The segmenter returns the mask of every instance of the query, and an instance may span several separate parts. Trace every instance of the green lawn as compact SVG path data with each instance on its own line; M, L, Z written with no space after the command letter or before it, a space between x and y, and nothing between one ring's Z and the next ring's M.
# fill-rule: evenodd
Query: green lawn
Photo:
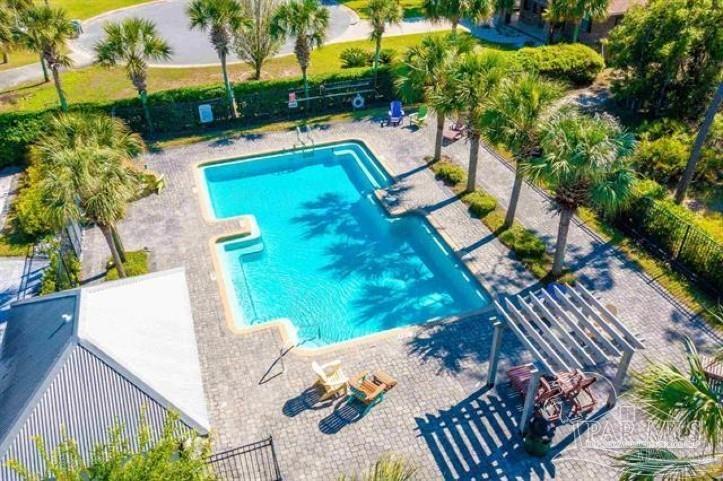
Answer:
M100 14L104 12L148 2L150 0L49 0L50 5L64 8L71 19L78 19L83 20Z
M401 0L401 4L404 10L404 17L407 18L424 17L423 4L423 0ZM367 7L369 0L340 0L340 3L354 10L359 16L359 17L364 19L368 18Z
M109 70L94 66L68 72L62 75L63 87L71 103L108 101L135 96L135 91L121 68ZM220 67L205 67L203 68L154 68L149 71L149 88L151 92L194 85L207 85L221 82ZM19 88L0 93L0 111L38 110L55 106L58 100L53 84L49 84ZM372 49L372 42L366 40L329 45L313 52L309 74L327 74L341 71L340 53L346 48L357 47ZM288 55L271 60L264 69L264 78L277 78L299 76L300 72L295 57ZM395 49L400 55L411 46L418 44L426 34L417 34L385 38L382 46ZM235 82L241 82L248 78L250 70L244 63L230 66L231 79ZM444 35L443 31L431 35Z
M58 6L65 9L70 19L78 19L83 20L100 14L104 12L147 2L150 0L49 0L50 6ZM7 63L0 63L0 73L4 70L10 69L38 62L38 55L33 53L21 50L10 53L10 61Z
M39 56L37 54L24 50L16 50L9 54L9 63L0 63L0 73L4 70L10 69L33 63L38 63L38 69L40 70L39 60ZM2 58L0 55L0 60Z

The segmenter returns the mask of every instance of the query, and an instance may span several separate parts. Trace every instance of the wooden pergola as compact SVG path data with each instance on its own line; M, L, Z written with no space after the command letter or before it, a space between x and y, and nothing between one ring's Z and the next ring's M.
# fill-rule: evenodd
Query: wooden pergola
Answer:
M494 332L490 355L487 385L493 386L496 380L502 335L506 328L512 331L533 357L532 378L527 388L519 427L523 432L531 415L540 378L544 374L554 375L575 370L601 372L601 367L617 365L616 374L611 381L614 388L608 399L608 405L612 406L615 401L615 394L622 386L632 357L636 350L644 348L642 343L618 318L611 308L604 306L582 284L577 286L555 285L526 294L502 299L494 303L500 319L494 319Z

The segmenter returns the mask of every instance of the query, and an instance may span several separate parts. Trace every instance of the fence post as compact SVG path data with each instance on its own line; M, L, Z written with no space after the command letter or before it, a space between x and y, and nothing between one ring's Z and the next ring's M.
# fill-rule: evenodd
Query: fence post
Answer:
M691 228L692 224L688 223L686 227L686 230L682 239L679 247L674 257L673 256L673 260L678 260L679 257L687 241Z

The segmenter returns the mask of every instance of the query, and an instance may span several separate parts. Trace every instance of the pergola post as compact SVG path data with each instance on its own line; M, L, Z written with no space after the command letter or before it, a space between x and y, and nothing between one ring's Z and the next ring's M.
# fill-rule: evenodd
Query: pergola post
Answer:
M524 435L535 404L535 399L542 373L534 364L531 370L531 377L527 387L527 391L525 395L524 404L519 426L520 432Z
M487 379L487 386L492 387L496 382L497 370L500 353L500 349L504 326L503 322L494 317L492 318L494 329L492 343L489 360Z
M607 407L613 407L615 404L617 399L617 395L621 389L627 373L634 351L630 349L626 349L623 353L620 363L618 365L614 380L613 381L613 390L610 392L607 403Z

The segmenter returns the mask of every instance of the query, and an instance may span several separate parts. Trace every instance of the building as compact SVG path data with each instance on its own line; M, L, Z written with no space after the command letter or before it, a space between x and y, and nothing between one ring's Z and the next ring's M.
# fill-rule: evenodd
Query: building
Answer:
M643 3L643 0L610 0L607 17L603 20L597 20L583 19L580 26L579 41L584 43L593 44L598 42L607 36L612 28L614 28L622 19L627 11L634 5ZM547 32L548 28L547 23L543 18L543 14L547 8L548 0L521 0L519 14L519 21L529 25L543 29ZM562 34L567 38L572 38L574 29L574 25L566 24L562 30Z
M50 450L66 435L77 441L81 454L86 457L98 443L105 441L109 429L120 423L134 439L142 415L155 435L161 431L170 410L179 415L179 429L192 429L203 435L208 434L209 422L189 296L183 269L175 269L30 299L13 305L4 324L0 324L0 480L15 481L16 475L4 464L14 458L36 473L44 472L44 465L35 448L33 439L40 435Z

